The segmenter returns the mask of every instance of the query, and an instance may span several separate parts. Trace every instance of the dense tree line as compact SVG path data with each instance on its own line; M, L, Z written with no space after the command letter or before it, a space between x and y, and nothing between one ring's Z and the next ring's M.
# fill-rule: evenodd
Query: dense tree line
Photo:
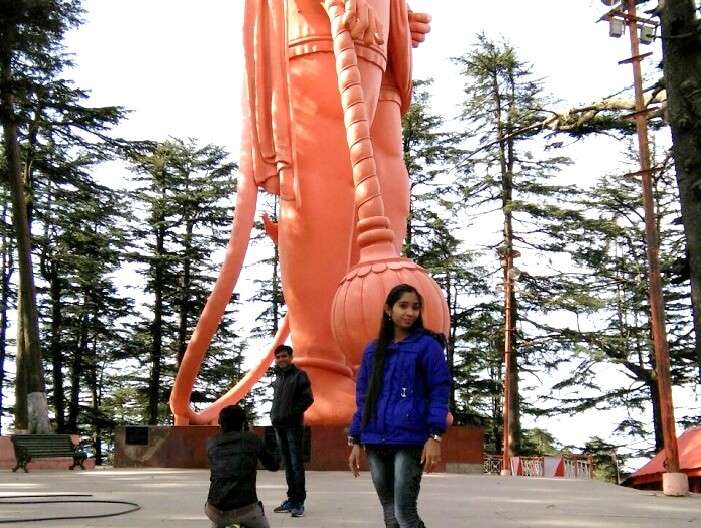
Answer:
M511 453L547 453L579 447L605 460L618 447L595 437L585 446L563 446L544 429L522 427L521 419L573 414L592 409L624 409L627 415L610 433L646 441L641 451L662 447L654 357L652 346L639 181L634 177L631 130L614 111L590 125L545 132L542 126L558 104L536 72L509 43L478 34L472 47L452 61L465 86L457 115L437 115L432 108L433 82L416 81L414 102L403 121L405 157L412 193L404 253L432 273L446 295L452 321L446 354L455 380L450 404L457 423L485 427L487 451L501 451L504 370L511 372ZM86 92L65 78L71 63L61 44L66 31L80 25L82 13L79 0L21 1L0 4L0 115L3 141L0 160L0 414L3 427L36 432L49 429L92 435L100 455L116 423L169 423L168 391L215 277L218 257L227 240L235 194L236 161L219 145L201 145L196 138L126 141L111 130L129 116L121 106L89 107ZM687 116L698 110L688 79L674 80L682 71L666 50L665 65L676 150L669 152L660 133L654 184L673 384L693 388L700 372L697 298L695 189L698 139ZM235 294L204 364L192 396L195 407L213 401L244 374L245 352L258 350L275 334L284 311L277 250L263 223L256 225L253 293L243 298ZM584 140L598 133L613 134L621 146L620 160L588 182L575 181L562 135ZM676 10L685 2L667 1L662 30L679 33ZM519 251L519 272L506 278L498 256ZM244 403L255 414L268 397L264 381ZM120 185L99 176L105 161L119 161ZM511 295L511 320L504 321L504 281L513 279L516 286ZM514 331L512 362L504 365L504 329ZM269 196L264 206L270 220L277 221L277 200ZM683 50L688 61L700 60L690 45ZM700 423L694 414L678 418L685 425ZM601 478L618 478L607 465ZM14 405L6 403L11 389L15 390ZM611 372L621 386L610 386ZM250 329L238 323L252 318ZM655 129L665 130L658 116Z

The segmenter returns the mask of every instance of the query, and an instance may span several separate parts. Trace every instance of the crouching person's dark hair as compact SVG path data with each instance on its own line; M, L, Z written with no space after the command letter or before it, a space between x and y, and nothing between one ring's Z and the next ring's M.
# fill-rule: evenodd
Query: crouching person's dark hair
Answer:
M247 416L245 410L238 405L232 405L224 408L220 411L219 418L219 424L223 432L241 431L247 429Z

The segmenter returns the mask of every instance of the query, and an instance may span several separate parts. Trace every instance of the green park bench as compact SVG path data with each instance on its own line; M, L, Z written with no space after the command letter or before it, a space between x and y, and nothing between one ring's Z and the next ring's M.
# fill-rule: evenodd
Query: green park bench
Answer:
M10 436L13 444L17 464L11 471L16 472L21 466L26 474L28 472L27 465L32 459L39 458L69 457L73 459L73 463L68 469L73 470L77 465L83 470L85 469L83 463L87 457L80 445L74 445L70 434L18 434Z

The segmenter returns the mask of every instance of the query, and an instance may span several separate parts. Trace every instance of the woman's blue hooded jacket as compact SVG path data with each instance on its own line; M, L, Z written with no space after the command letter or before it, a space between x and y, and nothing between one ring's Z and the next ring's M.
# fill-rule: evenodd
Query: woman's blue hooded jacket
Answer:
M357 379L356 394L357 408L350 426L349 435L364 445L423 445L430 434L441 434L445 432L451 383L451 378L441 342L424 330L417 330L401 341L389 344L386 353L382 386L376 403L374 416L362 428L362 415L371 374L377 341L370 342L365 350Z

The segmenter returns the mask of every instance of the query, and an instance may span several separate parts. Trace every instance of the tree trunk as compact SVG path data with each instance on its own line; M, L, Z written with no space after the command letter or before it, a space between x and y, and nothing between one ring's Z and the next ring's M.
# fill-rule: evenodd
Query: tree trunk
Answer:
M194 225L193 220L188 219L186 225L186 231L184 241L183 255L185 256L183 264L183 271L180 294L180 301L178 337L177 347L178 353L177 363L179 368L187 347L188 327L188 321L190 316L189 309L191 302L190 298L191 286L191 263L192 258L191 253L192 240Z
M16 324L16 343L15 366L16 373L15 378L15 399L14 430L18 433L26 433L28 429L27 392L26 369L26 345L24 339L23 322L21 317L18 317ZM16 314L22 314L22 298L21 291L17 291L17 307Z
M501 427L503 422L502 407L499 393L495 391L492 397L492 425L491 430L493 445L493 452L502 452L502 437L503 433ZM490 368L490 378L495 386L500 384L503 378L502 368L498 365L495 365ZM498 338L497 343L498 348L494 353L501 355L503 348L503 342Z
M92 400L93 434L93 440L95 452L95 461L96 465L102 465L102 451L101 440L102 426L101 428L102 419L100 411L101 401L101 397L98 379L98 371L97 367L98 363L97 352L97 338L93 336L91 348L91 355L88 364L88 370ZM93 314L93 320L97 319L96 314Z
M18 344L18 356L23 355L19 362L26 368L24 377L18 373L17 382L21 384L26 383L27 419L26 426L30 433L45 433L50 432L43 373L43 369L39 337L39 329L31 249L31 235L29 229L26 198L20 168L20 154L17 133L17 125L14 107L14 97L11 91L6 88L0 91L0 121L2 122L7 162L8 181L13 205L13 220L17 242L18 264L20 282L21 312L17 314L23 328L24 349ZM0 45L0 86L7 87L12 86L11 60L12 56L11 47L15 34L14 27L6 27L2 32L6 37Z
M278 300L280 297L280 288L278 272L279 266L279 249L277 244L274 245L273 249L274 251L272 277L272 314L273 322L272 334L273 336L277 334L279 327L280 310L281 306ZM273 201L273 211L274 217L277 221L278 215L278 202L276 196Z
M446 344L446 356L447 362L450 372L454 372L455 357L455 346L457 339L457 310L458 306L457 301L457 294L453 292L452 278L449 271L446 277L445 289L446 293L446 301L449 308L449 313L451 322L449 335L447 336L448 340ZM455 395L456 390L454 382L451 386L449 402L449 409L455 417L457 413L457 407Z
M78 424L78 420L80 412L80 381L83 376L84 364L83 357L87 355L87 335L86 320L87 316L84 312L79 315L78 334L76 340L76 345L73 356L70 375L71 383L68 414L67 432L74 434L79 432ZM88 304L84 298L83 305Z
M503 107L503 100L496 72L492 78L493 97L495 105L495 120L499 150L499 157L502 187L503 235L504 258L509 262L513 264L513 233L511 208L513 191L514 141L511 132L510 114L507 109L507 118L505 123L502 117L505 111ZM514 331L517 318L517 312L513 288L507 288L506 281L514 282L508 275L509 269L505 268L504 281L505 292L509 292L510 318L504 321L504 328L511 333L510 341L511 347L508 363L503 366L508 372L510 396L509 400L509 456L516 456L520 449L521 434L520 421L520 399L519 394L517 350L514 341ZM511 105L515 96L511 92Z
M163 269L165 230L162 226L163 218L157 222L156 235L156 257L154 273L154 317L151 330L152 336L152 344L150 356L151 368L149 387L148 418L148 423L155 426L158 422L158 409L161 391L160 383L162 354L162 316L164 307L163 298Z
M13 242L13 238L8 236L3 227L1 255L2 265L0 280L0 285L1 289L0 296L0 430L4 405L3 402L3 393L5 377L6 341L7 337L8 315L10 300L11 277L14 271L14 262L13 255L14 251ZM8 203L3 204L2 219L3 226L7 224L8 210Z
M409 206L406 223L406 232L404 242L404 256L410 260L414 260L416 255L413 249L413 236L414 232L413 225L414 203L413 197L416 184L412 182L411 175L407 174L410 181L409 194Z
M664 440L662 428L662 420L660 408L660 399L656 377L651 376L651 378L645 382L650 394L653 417L654 432L655 438L655 452L658 453L664 449Z
M60 279L53 263L49 263L50 269L50 278L49 282L52 314L51 323L50 352L52 367L53 394L56 425L56 431L59 433L65 433L65 403L62 348L61 343L61 335L63 327L61 297L62 292Z
M58 267L58 259L50 253L55 245L52 240L51 227L51 221L47 220L44 225L44 242L39 259L39 269L43 279L49 284L49 291L51 311L51 323L49 349L49 355L51 359L53 390L53 400L55 413L56 433L66 433L62 341L63 322L62 313L63 308L62 303L63 284ZM52 187L49 181L47 188L47 202L45 210L47 219L52 217L54 200ZM30 135L28 158L35 149L36 141L36 131L32 131ZM37 115L30 129L35 130L38 117ZM31 171L25 171L27 179L31 179Z
M510 382L511 380L511 397L510 424L512 455L514 456L518 455L521 449L521 443L522 435L520 421L520 417L521 401L519 389L519 371L516 336L517 308L516 297L512 290L511 298L512 352L509 367L511 370Z
M667 0L661 3L660 11L664 74L668 103L668 118L671 126L676 173L680 196L682 219L686 236L689 261L694 324L696 358L698 365L698 382L701 383L701 39L694 0Z
M509 322L511 330L512 351L510 368L512 373L510 377L511 383L512 407L510 412L513 454L517 455L520 451L522 437L520 419L521 401L519 389L519 374L516 326L518 319L518 305L515 293L515 279L509 277L511 284L511 321ZM506 128L509 138L506 142L506 156L507 168L505 182L505 189L509 200L504 205L507 211L506 215L508 223L508 247L512 254L511 261L511 270L515 267L513 262L514 258L512 216L511 208L513 199L513 182L515 157L514 150L515 137L514 133L513 110L516 105L516 82L512 73L509 73L509 83L510 89L508 103Z

